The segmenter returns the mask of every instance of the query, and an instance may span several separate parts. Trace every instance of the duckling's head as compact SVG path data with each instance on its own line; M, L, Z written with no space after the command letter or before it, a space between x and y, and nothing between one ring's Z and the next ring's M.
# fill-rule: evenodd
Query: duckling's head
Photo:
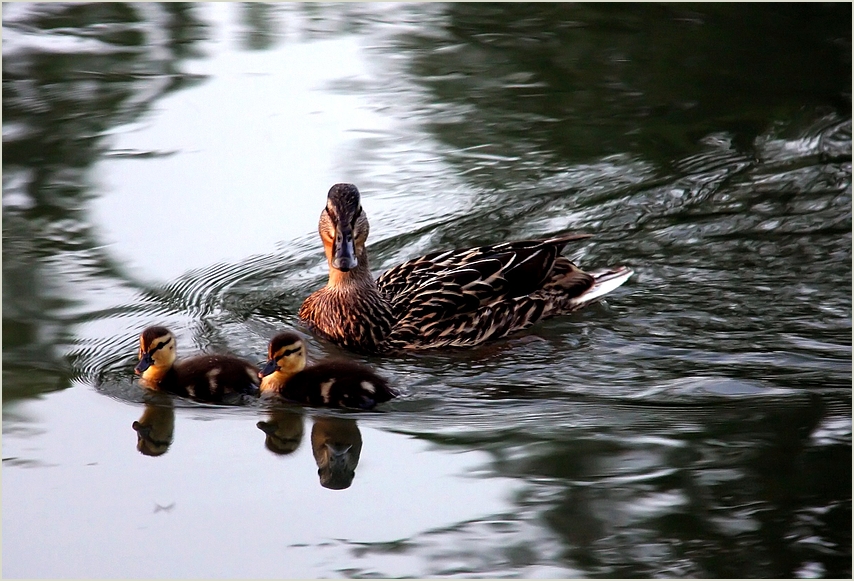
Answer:
M360 203L360 193L354 184L336 184L328 191L327 204L320 217L319 230L331 271L348 272L361 266L367 272L367 258L365 246L369 231L369 223Z
M294 332L288 331L279 334L272 338L268 347L268 360L264 368L258 373L262 380L260 388L262 393L273 391L279 391L292 376L305 368L306 362L306 355L305 348L302 338Z
M155 326L145 329L140 336L139 362L135 369L135 373L141 375L143 380L154 383L158 383L172 366L176 358L176 340L174 335L164 327Z

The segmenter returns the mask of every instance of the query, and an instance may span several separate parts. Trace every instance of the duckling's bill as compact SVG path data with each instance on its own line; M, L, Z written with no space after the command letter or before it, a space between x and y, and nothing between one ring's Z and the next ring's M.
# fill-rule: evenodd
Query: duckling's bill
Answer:
M152 355L147 352L143 353L138 364L136 365L134 370L137 375L141 375L150 367L155 364Z
M278 362L274 359L270 359L262 369L258 373L259 378L263 378L274 373L278 370Z

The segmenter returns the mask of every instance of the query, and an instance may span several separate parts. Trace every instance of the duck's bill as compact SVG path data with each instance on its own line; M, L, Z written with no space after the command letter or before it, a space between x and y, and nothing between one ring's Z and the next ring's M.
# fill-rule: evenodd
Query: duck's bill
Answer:
M153 365L154 363L152 356L148 353L144 353L141 358L139 362L135 368L135 373L140 374L144 373L147 369Z
M276 360L270 359L266 364L263 369L261 369L259 373L259 377L263 378L275 372L278 368Z
M337 269L346 272L356 267L358 263L355 252L353 237L351 232L342 229L338 231L334 242L332 266Z

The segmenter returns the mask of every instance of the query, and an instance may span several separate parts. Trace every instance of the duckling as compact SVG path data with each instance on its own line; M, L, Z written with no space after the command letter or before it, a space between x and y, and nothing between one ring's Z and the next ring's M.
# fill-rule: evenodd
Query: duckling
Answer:
M260 389L262 396L276 393L286 399L297 403L318 406L369 409L398 395L389 385L387 381L366 366L346 361L328 360L306 367L306 348L300 336L288 330L273 337L268 346L268 362L259 375L262 379Z
M200 401L233 403L240 400L242 394L256 394L259 383L257 366L233 356L219 355L200 355L176 362L176 338L166 327L156 326L145 329L140 337L139 362L135 369L135 373L142 376L142 385L151 389L158 389L178 395L192 398Z
M322 486L329 489L336 490L346 489L350 486L355 476L355 471L359 461L362 447L362 439L360 431L355 420L342 418L318 417L314 422L311 432L312 451L318 468L318 475Z
M321 213L319 228L329 267L328 285L311 294L300 307L299 318L312 331L335 344L358 352L377 353L450 347L471 347L524 330L543 319L572 312L598 300L624 283L634 272L623 266L590 273L584 272L560 253L567 243L591 237L587 234L567 234L545 239L517 241L460 250L439 251L408 261L385 272L375 282L369 269L366 247L369 223L360 201L360 193L354 184L336 184L329 190L325 209Z

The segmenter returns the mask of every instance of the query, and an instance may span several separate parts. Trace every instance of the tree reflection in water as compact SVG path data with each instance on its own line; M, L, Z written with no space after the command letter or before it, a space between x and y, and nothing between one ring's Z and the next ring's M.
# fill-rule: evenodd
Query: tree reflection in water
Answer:
M87 204L93 194L90 169L109 150L109 134L116 126L129 123L143 115L155 101L200 80L180 72L180 63L193 54L193 44L204 37L205 29L185 4L28 4L4 5L3 112L3 287L4 397L11 398L68 387L70 374L79 375L81 370L71 370L57 346L68 343L81 305L72 287L89 284L139 290L141 285L105 252L91 225ZM33 366L41 370L37 384L31 380ZM75 264L75 271L68 273L68 264Z

